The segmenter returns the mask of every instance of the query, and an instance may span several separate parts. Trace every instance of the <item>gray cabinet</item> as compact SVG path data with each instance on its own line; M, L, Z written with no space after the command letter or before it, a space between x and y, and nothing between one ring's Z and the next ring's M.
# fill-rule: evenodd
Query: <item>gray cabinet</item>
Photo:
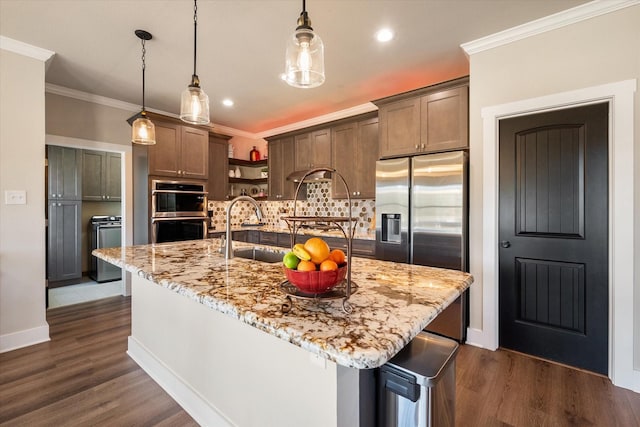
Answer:
M119 153L104 152L100 151L82 150L82 200L89 201L121 201L121 157Z
M378 155L378 117L367 119L345 124L332 128L332 156L334 160L334 167L343 177L349 187L351 198L362 199L375 197L375 168ZM332 179L332 198L337 199L347 198L346 189L339 177L335 176Z
M47 279L52 282L81 278L82 274L81 259L81 234L82 162L82 150L71 148L55 146L47 146L47 217L48 221L47 232Z
M81 278L82 275L81 262L81 201L61 200L48 200L48 217L47 268L48 272L47 277L50 282Z
M82 151L72 148L47 145L47 167L48 171L47 175L48 199L63 200L80 200L82 192L82 178L81 173L82 155Z

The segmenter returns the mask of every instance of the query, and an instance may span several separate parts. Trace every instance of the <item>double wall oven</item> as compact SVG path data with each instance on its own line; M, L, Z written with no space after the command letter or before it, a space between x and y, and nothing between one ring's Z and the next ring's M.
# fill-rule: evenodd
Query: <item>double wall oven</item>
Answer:
M207 188L206 183L183 181L151 180L151 243L158 243L187 240L202 239L207 237Z

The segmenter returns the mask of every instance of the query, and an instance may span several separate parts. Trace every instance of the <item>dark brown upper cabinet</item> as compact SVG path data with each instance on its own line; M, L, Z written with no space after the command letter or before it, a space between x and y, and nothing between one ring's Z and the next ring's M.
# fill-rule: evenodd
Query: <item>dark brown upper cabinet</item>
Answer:
M365 120L361 120L336 126L332 130L332 156L334 160L334 167L343 177L348 187L350 197L357 199L367 199L375 197L375 168L378 155L378 118L374 117ZM337 199L347 199L347 189L339 177L335 176L332 179L332 198Z
M149 146L149 175L179 178L208 179L209 175L208 161L209 139L209 134L206 130L184 126L177 124L154 121L156 132L156 144Z
M379 158L393 157L468 148L468 78L465 77L414 91L374 101L379 108Z

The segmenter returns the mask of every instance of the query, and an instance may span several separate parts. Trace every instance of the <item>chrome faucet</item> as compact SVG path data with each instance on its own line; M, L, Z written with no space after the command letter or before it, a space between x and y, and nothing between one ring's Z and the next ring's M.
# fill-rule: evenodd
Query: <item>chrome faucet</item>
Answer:
M263 217L263 213L260 207L255 199L249 196L238 196L231 201L228 206L226 212L226 230L225 253L225 259L229 259L233 258L232 238L231 233L231 211L236 202L243 201L249 202L254 205L258 219L258 221L262 221Z

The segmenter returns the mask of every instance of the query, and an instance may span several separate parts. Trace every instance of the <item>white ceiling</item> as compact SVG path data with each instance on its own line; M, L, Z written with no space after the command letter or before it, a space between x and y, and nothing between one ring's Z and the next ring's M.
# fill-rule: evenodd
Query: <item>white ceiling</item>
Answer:
M210 97L212 123L252 133L264 133L282 126L360 105L372 100L469 74L469 65L461 44L582 4L586 0L307 0L307 9L314 28L324 41L326 82L314 90L288 87L279 77L284 68L285 41L293 32L302 7L302 0L199 0L198 5L198 74L203 88ZM47 83L136 104L141 104L141 41L133 34L136 28L151 32L154 38L146 43L146 108L178 114L181 93L190 82L193 64L193 0L0 0L0 35L56 52L46 74ZM390 27L398 34L392 42L382 45L374 41L374 32L384 26ZM224 97L232 98L236 103L231 109L220 105Z

